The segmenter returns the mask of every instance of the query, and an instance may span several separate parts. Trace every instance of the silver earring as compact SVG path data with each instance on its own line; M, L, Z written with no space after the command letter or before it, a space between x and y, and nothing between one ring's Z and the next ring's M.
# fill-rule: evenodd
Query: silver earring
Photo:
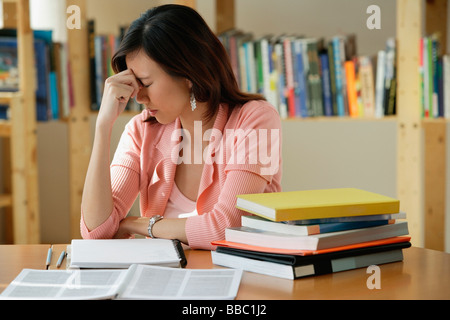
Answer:
M192 91L190 98L190 102L192 111L193 111L197 108L195 96L193 92Z

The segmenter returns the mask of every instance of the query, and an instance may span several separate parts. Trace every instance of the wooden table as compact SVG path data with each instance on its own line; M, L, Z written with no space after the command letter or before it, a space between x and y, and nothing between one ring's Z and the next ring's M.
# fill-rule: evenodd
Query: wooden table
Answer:
M275 300L322 299L417 299L421 300L432 299L450 299L450 254L421 248L412 247L404 250L404 261L384 265L380 265L381 275L381 289L367 289L367 279L372 275L366 273L366 268L294 280L287 280L248 272L244 272L237 298L239 300ZM45 269L47 251L50 245L16 245L12 246L2 245L0 249L0 293L18 275L23 268ZM187 268L198 269L221 268L212 264L209 251L193 250L185 250L188 263ZM56 268L56 262L61 251L65 249L67 245L54 245L53 250L51 269ZM62 268L66 267L64 262Z

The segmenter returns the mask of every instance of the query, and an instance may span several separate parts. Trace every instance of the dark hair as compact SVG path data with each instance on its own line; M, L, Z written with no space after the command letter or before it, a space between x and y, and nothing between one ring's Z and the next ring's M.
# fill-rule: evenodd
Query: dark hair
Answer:
M192 8L180 5L162 5L151 9L147 11L131 24L112 60L113 70L117 73L127 69L126 56L139 50L143 49L149 57L159 64L169 75L176 77L182 77L191 81L193 85L192 89L196 99L200 102L208 102L209 110L205 116L209 119L215 115L221 103L226 103L231 110L253 100L265 100L262 96L256 94L244 93L239 88L229 60L228 55L219 39L214 34L200 15Z

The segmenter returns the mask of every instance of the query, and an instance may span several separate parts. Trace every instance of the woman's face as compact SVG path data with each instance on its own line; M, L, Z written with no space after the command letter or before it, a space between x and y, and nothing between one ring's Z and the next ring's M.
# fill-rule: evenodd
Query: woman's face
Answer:
M127 67L133 72L142 87L136 97L137 102L144 105L150 112L151 116L156 118L159 123L166 124L173 122L178 117L182 117L184 113L191 111L190 106L190 90L191 84L186 78L177 78L170 75L157 63L148 56L142 49L137 52L126 56L126 61Z

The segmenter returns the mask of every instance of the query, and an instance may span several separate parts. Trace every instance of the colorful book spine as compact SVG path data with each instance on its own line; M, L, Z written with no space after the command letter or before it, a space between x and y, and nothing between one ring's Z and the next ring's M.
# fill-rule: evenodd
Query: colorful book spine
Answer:
M306 52L303 44L301 40L297 40L293 42L293 61L294 83L295 107L295 115L299 117L306 117L310 116L309 93L308 95L307 85L305 77L308 69L307 64L307 59L305 58Z
M333 103L331 87L330 72L328 56L326 53L321 53L319 57L320 57L320 61L322 78L322 87L324 107L324 116L333 116Z
M343 85L343 75L341 61L341 56L339 39L336 37L332 39L333 47L334 66L335 72L336 89L337 111L337 116L345 116L345 111L343 91L344 90Z
M291 41L289 38L285 38L283 42L285 61L286 85L286 92L287 100L289 115L291 117L296 117L295 97L294 86L294 82L293 57L292 52Z
M380 118L384 116L384 86L385 72L386 56L386 52L383 50L379 50L378 55L376 85L375 109L375 114L376 118Z
M347 90L349 105L349 115L352 117L358 117L359 115L359 110L357 98L356 83L355 69L355 65L353 61L346 61L345 63L345 67L347 79Z

